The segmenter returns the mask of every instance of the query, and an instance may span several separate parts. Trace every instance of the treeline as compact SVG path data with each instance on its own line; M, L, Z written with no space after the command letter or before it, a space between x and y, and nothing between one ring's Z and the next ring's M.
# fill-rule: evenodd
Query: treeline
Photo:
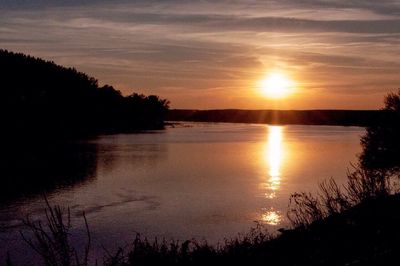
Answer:
M176 121L218 122L245 123L285 124L318 125L333 125L356 126L368 126L377 124L383 121L392 121L393 112L386 110L312 110L242 110L236 109L214 110L182 110L177 109L168 111L167 120Z
M19 53L15 53L0 49L0 73L1 79L0 115L2 127L1 133L13 135L20 133L24 135L30 134L63 135L68 136L75 135L118 132L142 129L158 129L163 127L165 117L169 102L154 95L148 96L134 94L124 97L121 92L108 85L100 86L96 79L74 69L57 65L53 62L44 60Z

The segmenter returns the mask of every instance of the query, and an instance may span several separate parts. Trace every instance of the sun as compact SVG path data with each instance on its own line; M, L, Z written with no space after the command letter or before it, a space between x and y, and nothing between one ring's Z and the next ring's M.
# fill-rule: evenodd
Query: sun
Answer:
M261 91L264 96L271 98L283 98L287 96L291 93L294 86L294 82L283 72L279 71L273 71L266 75L266 77L262 80L260 82L259 86Z

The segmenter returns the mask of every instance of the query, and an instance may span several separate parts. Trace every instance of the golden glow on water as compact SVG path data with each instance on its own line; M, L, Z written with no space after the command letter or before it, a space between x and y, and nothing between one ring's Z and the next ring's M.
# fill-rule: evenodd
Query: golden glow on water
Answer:
M283 132L282 126L268 126L268 140L264 154L265 158L268 168L268 179L265 185L266 190L265 196L268 198L275 198L275 192L279 189L281 182L281 170L283 155L284 157L282 140L283 136Z
M269 170L269 174L273 182L278 182L278 186L279 185L279 181L280 171L282 156L282 127L280 126L270 126L269 128L268 145L268 156Z
M266 198L276 200L276 192L280 189L281 185L281 174L283 162L285 155L285 150L283 140L283 126L268 126L268 130L267 141L263 152L264 160L267 169L266 174L267 172L266 180L263 185L264 194ZM272 207L268 208L262 209L261 217L261 221L269 225L275 226L281 223L283 219L281 213Z
M271 208L270 210L266 210L262 216L262 221L266 223L266 224L273 225L278 225L282 220L282 215L277 211Z

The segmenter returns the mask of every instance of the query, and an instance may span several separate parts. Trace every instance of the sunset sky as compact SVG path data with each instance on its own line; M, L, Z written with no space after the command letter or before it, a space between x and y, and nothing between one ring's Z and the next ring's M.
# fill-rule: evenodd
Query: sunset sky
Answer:
M101 84L111 84L125 94L136 92L147 94L156 94L171 101L171 108L219 109L224 108L261 109L373 109L381 107L383 95L400 87L400 1L354 0L318 1L314 0L228 1L141 0L135 1L69 0L0 0L0 48L26 53L54 61L58 64L73 67L99 79ZM290 94L282 98L270 98L263 95L258 85L271 70L285 73L295 84Z

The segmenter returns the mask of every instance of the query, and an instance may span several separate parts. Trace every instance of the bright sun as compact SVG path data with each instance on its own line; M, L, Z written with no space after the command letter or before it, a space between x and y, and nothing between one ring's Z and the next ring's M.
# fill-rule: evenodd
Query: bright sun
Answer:
M278 71L275 71L268 74L267 75L264 79L260 81L260 85L259 86L261 91L266 97L273 98L282 98L288 96L288 94L290 94L292 89L294 85L294 82L286 75L282 72Z

